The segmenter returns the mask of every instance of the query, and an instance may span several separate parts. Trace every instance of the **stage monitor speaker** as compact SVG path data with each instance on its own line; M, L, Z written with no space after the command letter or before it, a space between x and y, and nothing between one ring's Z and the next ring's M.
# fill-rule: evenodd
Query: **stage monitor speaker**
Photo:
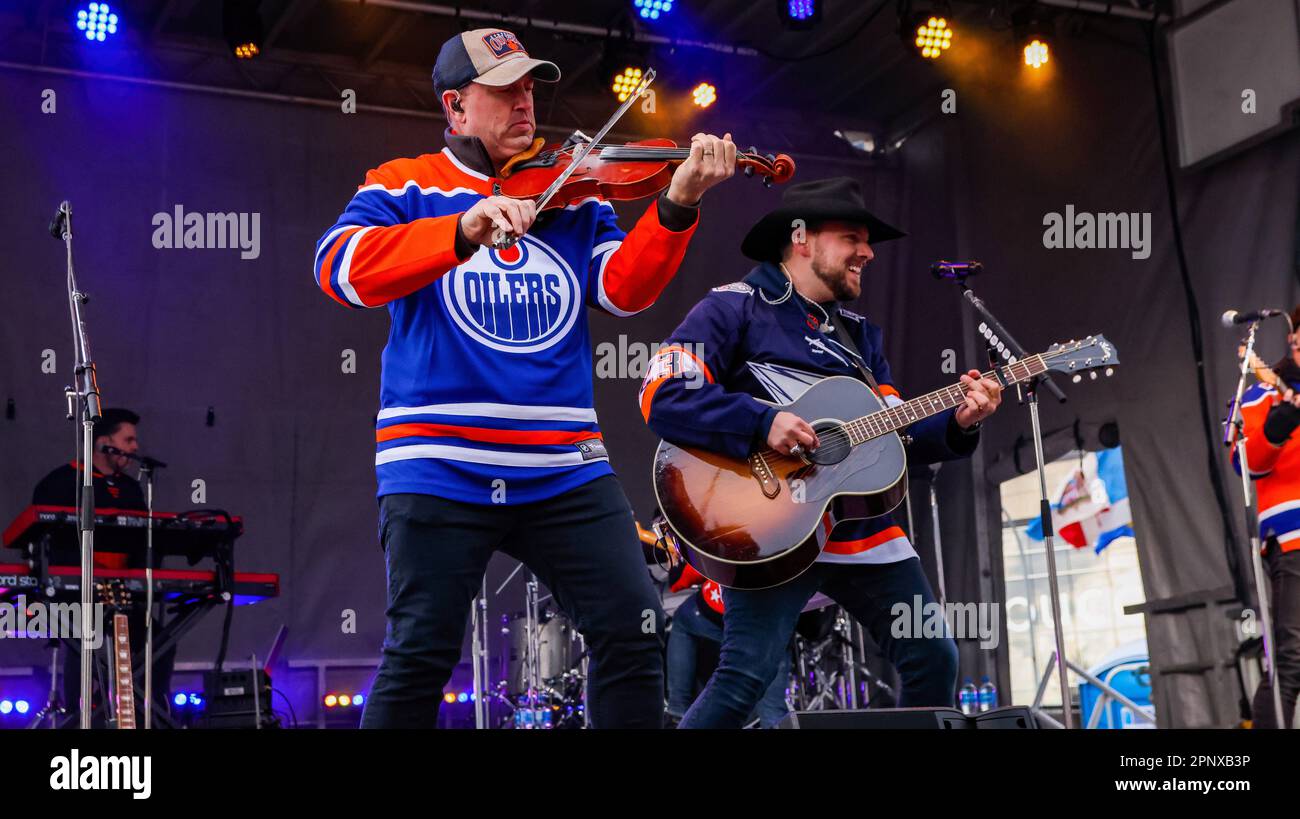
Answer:
M789 713L777 727L784 729L912 730L991 729L1034 729L1039 728L1029 708L1024 706L1009 706L969 716L954 708L916 708L804 711Z
M1039 727L1029 707L1025 706L1006 706L974 715L970 718L973 723L972 727L979 729L1035 729Z
M789 729L839 729L860 730L941 729L965 729L974 727L965 715L953 708L896 708L887 709L803 711L791 712L778 724L778 728Z
M271 679L263 668L254 670L210 671L204 673L205 710L199 726L205 728L248 728L267 727L276 723L271 701L272 694Z

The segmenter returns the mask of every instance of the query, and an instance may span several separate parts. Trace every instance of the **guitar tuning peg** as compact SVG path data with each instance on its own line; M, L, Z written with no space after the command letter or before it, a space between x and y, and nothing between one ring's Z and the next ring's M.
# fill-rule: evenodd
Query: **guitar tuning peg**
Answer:
M1072 383L1080 383L1082 380L1082 375L1077 373L1072 377Z
M771 188L773 185L772 177L766 175L763 179L763 183L766 188Z

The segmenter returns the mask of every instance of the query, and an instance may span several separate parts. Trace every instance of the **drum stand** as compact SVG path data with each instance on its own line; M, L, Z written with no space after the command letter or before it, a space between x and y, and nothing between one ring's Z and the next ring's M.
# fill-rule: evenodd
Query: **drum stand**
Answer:
M524 699L522 704L527 708L533 722L537 724L538 708L538 695L543 687L540 672L540 610L539 585L536 575L529 571L525 585ZM483 675L486 679L486 613L484 592L483 629L482 644L484 648ZM521 562L497 589L499 595L524 566ZM513 709L518 712L521 704L508 699ZM475 690L476 700L483 699L477 685ZM483 704L483 724L486 725L486 703ZM476 662L475 676L477 681L480 673ZM476 725L478 717L476 710Z
M797 656L794 668L800 679L799 697L801 710L852 709L867 707L868 703L859 703L859 674L862 683L883 693L893 694L890 686L875 676L861 661L865 654L860 624L854 623L842 607L838 607L836 618L830 635L815 644L799 636L796 641ZM812 692L802 690L812 680Z
M489 680L488 655L488 621L486 579L485 574L479 594L472 603L472 632L471 657L473 676L473 696L474 700L475 728L481 730L488 727L488 705L487 701Z
M539 724L537 702L542 683L540 669L540 612L539 585L536 577L530 570L525 587L525 621L526 625L525 662L526 704L532 718L531 722L535 726Z

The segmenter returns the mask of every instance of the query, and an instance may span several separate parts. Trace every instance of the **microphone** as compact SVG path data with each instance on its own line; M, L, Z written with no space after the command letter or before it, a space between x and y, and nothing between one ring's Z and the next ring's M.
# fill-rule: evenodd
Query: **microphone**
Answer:
M62 240L64 231L70 211L70 206L69 202L65 200L60 204L59 208L49 226L50 235L54 238Z
M124 457L128 459L136 461L146 467L155 468L167 467L167 464L149 456L143 456L126 452L110 445L101 445L100 451L107 454Z
M1221 322L1224 327L1230 328L1236 325L1250 323L1272 317L1288 316L1285 311L1273 309L1263 309L1256 311L1244 313L1231 309L1224 312L1221 317Z
M941 260L934 263L931 267L931 274L938 279L955 279L977 274L982 272L982 264L977 261L951 261Z

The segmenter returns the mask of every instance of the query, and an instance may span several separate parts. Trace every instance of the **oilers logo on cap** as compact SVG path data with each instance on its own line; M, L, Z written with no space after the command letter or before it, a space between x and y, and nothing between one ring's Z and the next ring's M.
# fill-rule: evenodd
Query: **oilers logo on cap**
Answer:
M581 307L580 289L577 277L562 256L549 246L530 235L501 252L484 245L467 261L442 278L442 292L450 316L462 331L483 345L502 352L531 353L547 349L559 342L575 324Z
M489 33L482 38L490 51L498 60L514 54L519 54L527 57L527 52L512 32L501 30L497 30Z
M502 29L484 28L461 33L447 40L440 49L433 71L434 88L440 93L448 89L458 89L472 81L491 86L509 85L527 73L538 80L548 82L559 81L560 69L552 62L532 58L514 33Z

